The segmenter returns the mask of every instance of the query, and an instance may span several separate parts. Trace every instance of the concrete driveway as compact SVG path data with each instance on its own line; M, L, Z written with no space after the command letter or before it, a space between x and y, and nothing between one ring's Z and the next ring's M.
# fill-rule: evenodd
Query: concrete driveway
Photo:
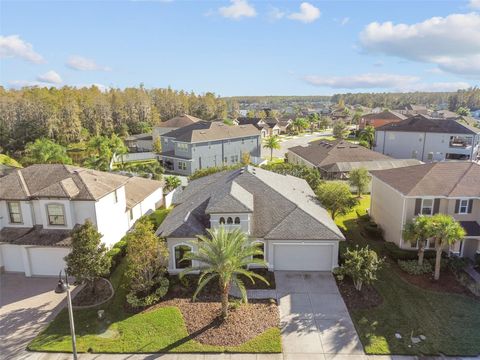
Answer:
M24 351L28 344L55 315L63 306L64 294L56 294L53 292L57 282L57 278L28 278L20 274L0 274L0 359L26 359L30 355Z
M289 355L293 358L316 358L320 359L343 358L350 358L360 359L365 358L364 351L345 304L340 294L332 274L325 272L290 272L276 271L275 276L280 309L283 349L284 355Z

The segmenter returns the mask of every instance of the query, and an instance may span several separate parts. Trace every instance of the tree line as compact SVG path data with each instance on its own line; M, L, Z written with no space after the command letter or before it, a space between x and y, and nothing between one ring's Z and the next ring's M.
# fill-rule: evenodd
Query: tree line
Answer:
M47 138L65 146L74 142L86 141L95 136L103 136L135 134L149 131L154 125L183 113L187 113L206 120L223 119L227 114L226 102L212 93L199 94L169 89L146 89L141 86L137 88L113 89L103 92L97 87L93 86L89 88L64 87L59 89L54 87L48 88L34 87L17 90L10 90L0 87L0 152L13 153L24 150L26 144L40 138Z

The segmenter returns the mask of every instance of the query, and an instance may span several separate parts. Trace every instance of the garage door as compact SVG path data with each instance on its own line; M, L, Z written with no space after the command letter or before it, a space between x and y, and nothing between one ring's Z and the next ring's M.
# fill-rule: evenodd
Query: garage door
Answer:
M4 270L8 272L24 272L24 268L21 250L20 246L16 245L2 244L4 245L0 245L0 250L3 262Z
M63 258L69 253L69 248L54 248L42 247L40 248L28 248L29 258L30 258L31 270L33 276L37 275L46 276L58 275L60 271L65 268L65 262Z
M304 271L332 271L332 266L334 245L330 244L274 244L274 269L277 270Z

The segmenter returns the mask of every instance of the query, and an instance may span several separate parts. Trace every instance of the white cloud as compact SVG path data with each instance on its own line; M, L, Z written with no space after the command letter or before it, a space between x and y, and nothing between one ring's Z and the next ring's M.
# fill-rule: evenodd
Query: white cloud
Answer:
M303 79L308 83L315 86L327 87L335 89L347 89L351 90L358 89L389 89L393 91L405 92L410 91L455 91L459 89L465 89L472 86L465 82L443 82L425 83L418 77L405 75L378 73L367 73L357 75L338 77L307 76Z
M367 74L362 74L350 76L338 77L318 76L312 75L304 77L304 80L311 85L328 87L333 88L352 89L356 89L360 88L364 89L371 88L390 88L399 87L410 85L418 81L420 78L413 76L391 74L385 74L365 73Z
M56 72L52 70L38 76L37 79L39 82L51 84L61 84L63 81L60 75Z
M110 67L98 65L94 60L86 58L81 56L78 56L74 55L76 56L71 56L68 60L66 64L69 67L76 70L83 71L110 71L111 69Z
M283 18L286 14L278 8L274 7L272 7L268 14L268 18L271 20L279 20Z
M367 25L360 35L360 42L364 50L374 53L380 53L410 60L436 64L440 69L448 72L465 75L480 76L480 14L474 13L467 14L454 14L444 17L434 17L419 23L411 24L395 24L391 22L378 23L374 22Z
M288 16L289 19L296 20L306 23L310 23L316 20L320 17L321 13L319 9L311 4L307 2L303 2L300 6L300 11L296 13L293 13Z
M350 18L349 17L345 17L340 20L340 24L341 26L345 26L350 20Z
M219 12L221 16L228 18L237 19L244 17L253 17L257 15L255 8L249 4L247 0L231 0L231 5L219 8Z
M21 39L19 35L1 36L0 34L0 58L18 57L33 63L41 63L45 62L42 56L33 50L33 45Z
M469 5L470 8L475 9L480 9L480 0L470 0Z

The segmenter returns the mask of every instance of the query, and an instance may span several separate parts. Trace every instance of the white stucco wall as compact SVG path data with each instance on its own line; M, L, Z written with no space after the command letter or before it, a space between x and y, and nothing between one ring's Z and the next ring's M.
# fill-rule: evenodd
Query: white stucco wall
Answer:
M113 192L105 196L95 203L95 209L97 225L97 230L103 235L102 240L106 245L110 246L119 241L129 228L125 210L126 208L125 187L123 186L117 189L117 196L118 202L115 202L115 196Z
M84 224L87 219L91 221L93 225L97 225L97 221L95 211L95 201L71 201L74 210L75 216L75 224Z
M20 201L20 204L23 223L19 224L10 223L10 218L8 208L7 201L2 200L0 203L0 215L3 219L2 223L4 227L30 227L34 226L32 212L30 202L26 201Z

